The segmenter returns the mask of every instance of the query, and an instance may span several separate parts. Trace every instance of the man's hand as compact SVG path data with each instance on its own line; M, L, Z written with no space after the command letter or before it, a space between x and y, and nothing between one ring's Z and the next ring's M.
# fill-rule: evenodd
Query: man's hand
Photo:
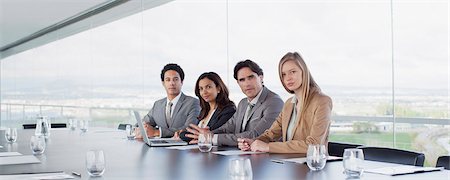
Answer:
M144 125L144 129L146 130L148 137L152 137L159 136L159 130L154 128L151 126L145 123ZM136 130L136 134L135 138L138 139L142 139L143 137L142 132L141 134L140 128L137 128Z
M192 140L188 143L191 144L197 144L198 142L198 136L201 132L203 134L207 133L211 133L209 129L209 127L203 128L198 127L197 125L191 124L185 129L189 132L193 134L186 134L186 137L192 138Z
M245 138L239 138L237 139L238 143L238 148L242 150L243 151L250 151L251 149L251 144L256 140Z

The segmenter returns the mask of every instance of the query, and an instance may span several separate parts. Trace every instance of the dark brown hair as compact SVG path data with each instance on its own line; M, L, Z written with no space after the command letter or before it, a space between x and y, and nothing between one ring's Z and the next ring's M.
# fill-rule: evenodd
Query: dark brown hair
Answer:
M219 92L215 100L216 102L217 109L221 110L226 106L234 104L229 98L229 93L228 89L218 74L214 72L208 72L201 74L197 81L196 82L195 89L195 93L197 97L198 97L200 101L201 111L198 117L199 121L205 118L208 114L211 108L207 102L201 97L200 92L199 85L199 81L206 78L214 82L214 83L219 90Z

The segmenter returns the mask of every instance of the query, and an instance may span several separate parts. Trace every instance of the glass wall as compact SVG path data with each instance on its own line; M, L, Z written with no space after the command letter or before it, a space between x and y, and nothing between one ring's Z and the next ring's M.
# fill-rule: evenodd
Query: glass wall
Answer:
M160 80L160 71L166 63L177 63L184 69L186 76L183 86L183 92L194 97L194 83L201 72L216 71L226 82L230 90L232 100L237 104L244 96L233 77L233 67L239 60L252 59L264 69L264 83L268 88L277 93L285 100L291 96L283 89L278 76L278 61L285 53L295 51L300 52L323 91L333 98L333 113L330 137L332 141L355 143L373 146L394 147L426 153L428 165L433 165L437 156L450 154L448 102L449 93L448 30L448 1L398 1L376 0L356 1L342 0L316 1L303 0L293 1L239 1L231 0L197 1L179 0L137 13L98 27L95 24L103 24L104 19L94 17L47 35L47 39L56 41L1 60L1 127L20 126L24 123L33 123L37 114L48 115L53 122L65 122L69 119L90 119L92 126L117 127L118 123L134 123L129 114L131 109L146 113L155 101L166 96ZM140 11L144 3L134 2L126 8L130 11ZM62 39L58 38L63 34L74 32L87 26L91 29Z

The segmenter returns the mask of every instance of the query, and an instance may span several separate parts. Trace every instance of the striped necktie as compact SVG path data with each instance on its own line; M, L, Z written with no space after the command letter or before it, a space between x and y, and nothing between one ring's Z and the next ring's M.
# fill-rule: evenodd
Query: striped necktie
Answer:
M171 114L171 110L173 103L171 102L169 102L166 107L165 111L166 121L168 127L170 126L172 121Z

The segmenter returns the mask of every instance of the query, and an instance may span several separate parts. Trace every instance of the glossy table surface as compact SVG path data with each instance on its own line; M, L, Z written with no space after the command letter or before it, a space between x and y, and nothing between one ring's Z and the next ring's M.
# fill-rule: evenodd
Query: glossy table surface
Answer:
M6 165L0 166L0 174L26 173L35 172L63 171L69 174L73 171L82 173L82 179L89 179L85 166L85 155L87 151L95 149L104 150L106 162L106 170L102 177L94 179L219 179L228 179L228 164L231 158L250 158L253 172L253 179L257 180L264 179L336 179L346 179L341 161L329 162L322 171L310 171L306 164L286 163L282 164L271 162L272 159L292 158L306 156L302 154L262 154L231 156L224 156L211 153L202 153L198 149L182 150L168 149L164 147L150 147L138 140L127 140L124 131L99 128L92 128L87 132L82 134L79 130L73 131L66 129L52 129L50 138L47 143L47 147L44 154L36 157L42 161L38 164ZM0 152L17 151L26 155L32 154L29 145L30 137L34 134L34 130L19 130L17 143L5 143L4 130L0 134ZM396 176L390 176L366 173L360 179L450 179L450 171L444 170L442 171ZM370 168L392 166L396 164L369 161L365 161L364 166ZM222 147L211 150L216 151L235 149L230 147Z

